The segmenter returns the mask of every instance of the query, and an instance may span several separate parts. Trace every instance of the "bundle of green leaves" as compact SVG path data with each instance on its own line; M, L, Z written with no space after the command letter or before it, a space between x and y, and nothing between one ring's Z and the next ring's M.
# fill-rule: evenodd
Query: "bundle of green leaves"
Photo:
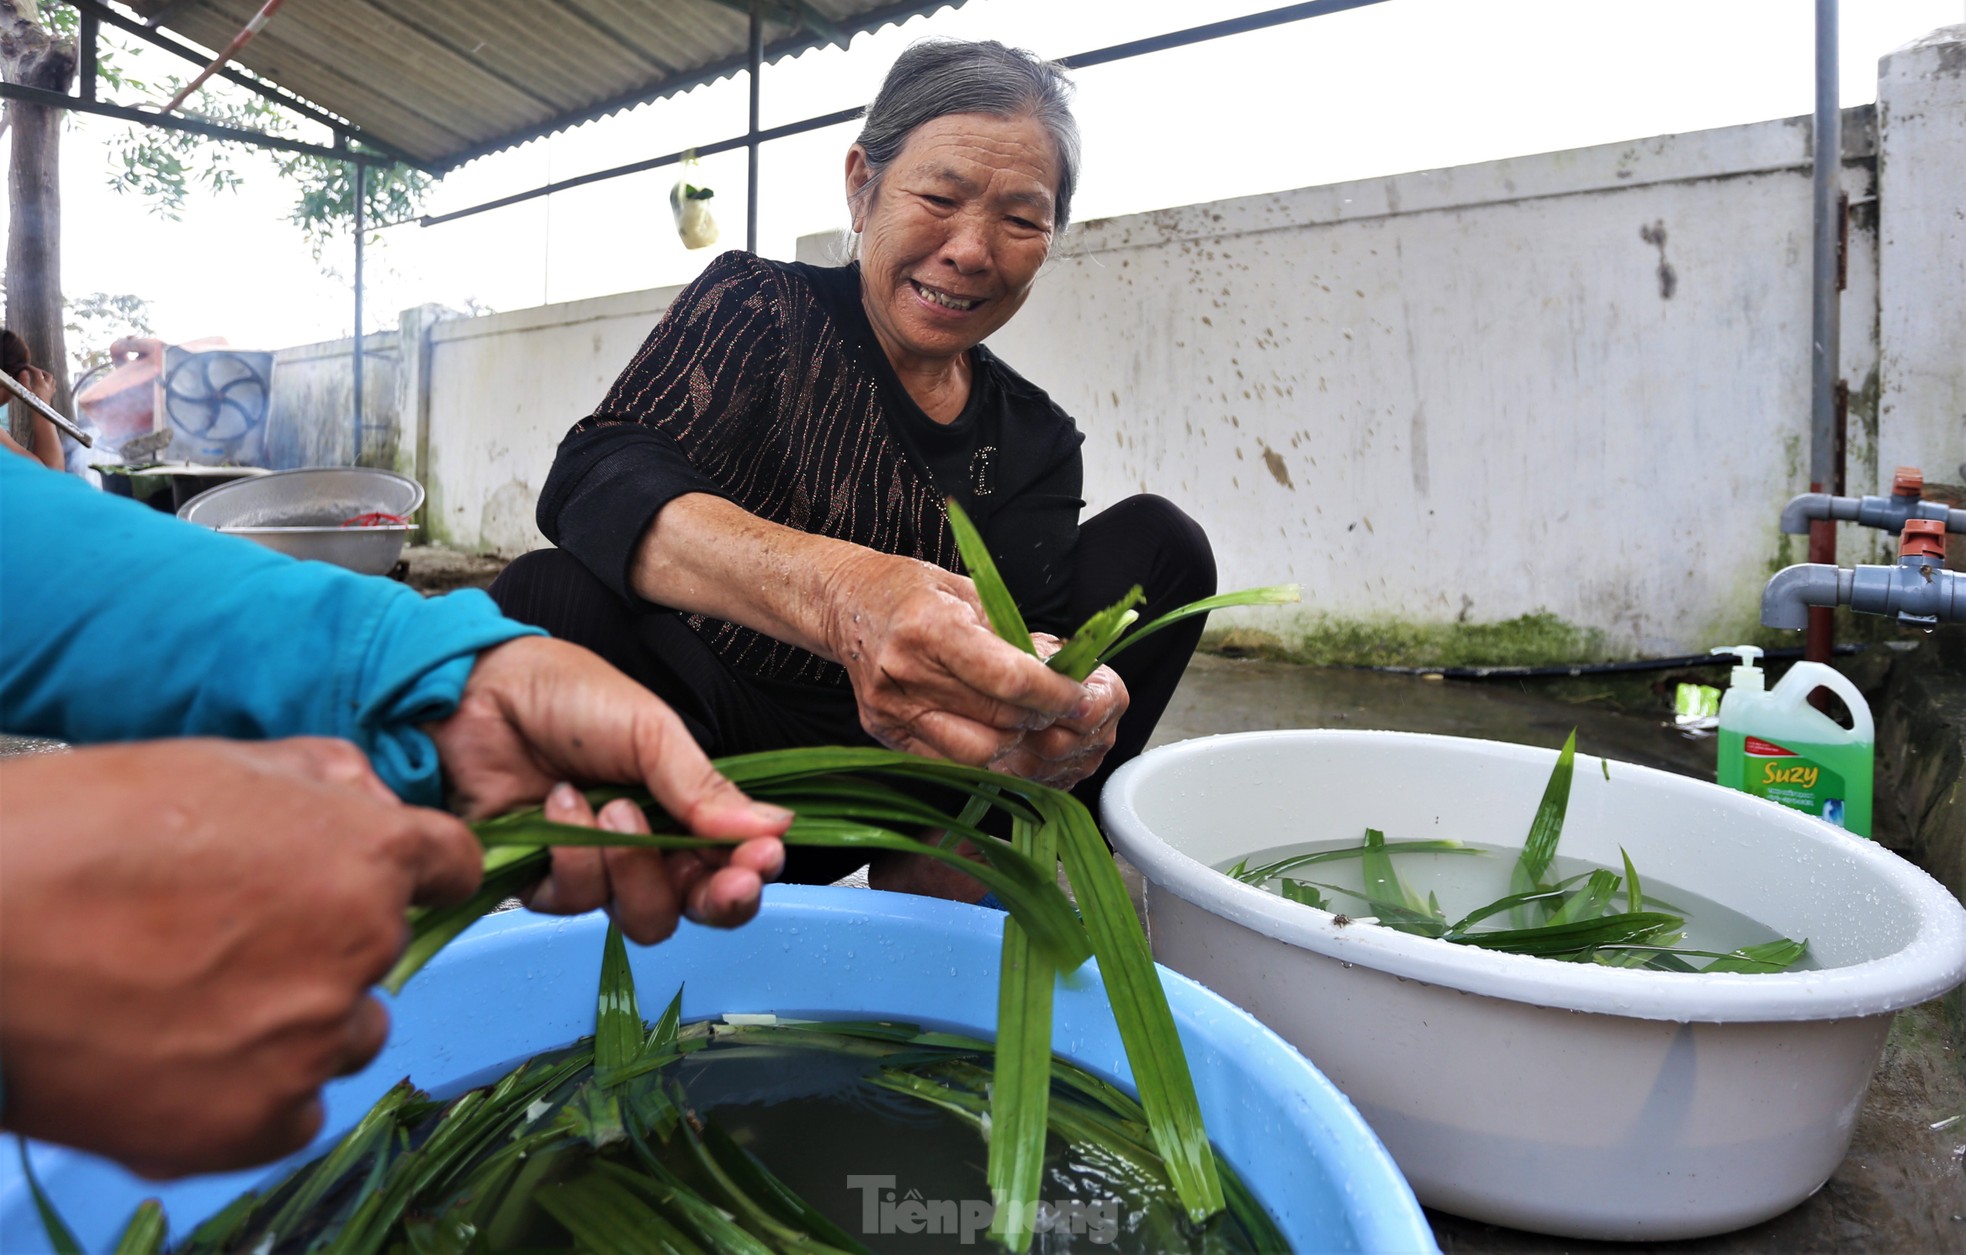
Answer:
M1012 1252L1028 1249L1037 1208L1047 1128L1052 1127L1052 998L1055 980L1095 955L1136 1084L1146 1135L1190 1221L1200 1224L1227 1206L1223 1181L1202 1123L1191 1073L1137 915L1092 815L1066 792L982 769L873 748L835 747L766 752L718 759L715 767L751 796L793 811L787 845L917 853L942 860L982 881L1006 908L993 1079L987 1090L990 1128L987 1173L995 1207L991 1236ZM643 792L605 788L588 794L594 805L627 796L643 808L653 831L639 835L553 823L533 808L473 825L486 850L482 887L463 904L410 912L411 941L383 986L396 993L443 948L479 918L546 874L553 846L578 845L687 850L714 849L726 843L688 835ZM1078 681L1137 641L1176 622L1225 607L1296 602L1299 590L1293 584L1222 595L1191 603L1134 629L1141 589L1088 620L1046 664ZM977 530L953 501L947 511L964 560L993 628L1004 640L1035 656L1036 647ZM981 826L992 809L1008 817L1009 840L991 835ZM953 837L965 838L981 855L980 861L956 852ZM935 795L965 798L959 811L924 799ZM1078 909L1058 888L1061 862Z
M1414 854L1480 855L1485 852L1452 840L1388 841L1382 831L1369 828L1359 846L1296 855L1251 867L1242 859L1225 873L1246 884L1269 887L1290 901L1330 912L1334 894L1362 902L1366 910L1346 922L1378 925L1452 943L1568 961L1679 972L1780 972L1794 965L1806 954L1806 942L1780 938L1722 953L1684 945L1685 918L1677 909L1648 898L1630 856L1621 849L1623 875L1601 868L1553 881L1549 875L1563 829L1573 778L1576 734L1573 729L1559 755L1512 873L1510 893L1449 921L1433 891L1423 898L1399 875L1394 856ZM1363 891L1289 875L1310 866L1352 859L1361 860ZM1696 968L1689 958L1710 960ZM1506 915L1507 927L1492 922Z
M369 1255L395 1250L459 1255L502 1250L572 1248L604 1255L711 1251L742 1255L802 1250L813 1255L867 1255L865 1244L803 1198L710 1115L696 1112L672 1065L715 1042L769 1052L773 1068L794 1068L824 1056L850 1058L866 1084L949 1113L981 1134L989 1122L994 1053L991 1043L898 1022L788 1021L760 1015L682 1025L680 990L652 1027L642 1020L625 944L611 925L603 949L594 1036L525 1061L497 1081L439 1103L404 1080L389 1089L331 1149L264 1190L245 1194L197 1227L175 1249L177 1255L253 1250ZM1125 1182L1132 1244L1157 1251L1255 1252L1286 1249L1271 1219L1231 1171L1221 1172L1228 1214L1202 1230L1189 1225L1139 1104L1121 1090L1066 1060L1047 1056L1044 1072L1052 1100L1045 1128L1070 1148L1069 1161L1103 1163L1109 1180ZM138 1208L116 1246L117 1255L163 1255L166 1219L153 1200ZM80 1249L27 1169L52 1247L63 1254Z

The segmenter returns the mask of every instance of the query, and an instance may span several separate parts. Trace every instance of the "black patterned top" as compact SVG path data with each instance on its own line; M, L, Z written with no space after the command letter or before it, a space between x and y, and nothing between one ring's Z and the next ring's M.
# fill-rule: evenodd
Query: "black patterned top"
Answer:
M574 426L562 443L537 507L540 530L627 599L634 547L667 501L691 491L719 495L762 518L802 530L964 571L941 502L953 495L976 522L1032 628L1063 634L1076 626L1062 623L1082 502L1081 435L1068 415L983 347L972 350L972 393L962 414L946 425L931 420L908 396L874 337L861 304L858 269L773 262L734 250L719 257L675 300L594 414ZM692 614L687 620L735 670L764 679L833 688L847 684L845 670L793 646L725 621Z

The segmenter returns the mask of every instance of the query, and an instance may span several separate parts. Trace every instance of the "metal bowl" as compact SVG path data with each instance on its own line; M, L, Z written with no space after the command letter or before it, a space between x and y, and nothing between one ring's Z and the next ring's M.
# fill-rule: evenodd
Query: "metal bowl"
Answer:
M366 574L385 574L396 564L415 524L341 526L345 520L369 514L412 515L424 502L424 488L414 480L392 472L365 468L307 468L273 473L220 485L197 495L179 508L178 517L223 532L240 535L295 558L325 561Z

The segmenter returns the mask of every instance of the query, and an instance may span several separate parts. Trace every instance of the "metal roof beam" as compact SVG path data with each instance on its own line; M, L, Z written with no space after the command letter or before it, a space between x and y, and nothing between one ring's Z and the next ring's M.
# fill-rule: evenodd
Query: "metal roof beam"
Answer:
M858 119L863 107L852 108L736 137L563 180L456 211L377 225L393 226L415 221L426 227L505 207L588 184L678 164L692 154L700 158L744 147L753 142L762 143Z
M393 163L395 159L387 154L359 152L351 148L309 143L175 115L166 115L50 91L0 82L0 99L15 99L48 107L98 115L141 124L203 135L212 138L314 156L333 161L380 165Z
M328 128L346 141L358 141L399 162L433 174L437 172L434 165L417 159L389 144L374 138L349 122L246 72L228 66L219 68L217 75L267 100ZM193 47L116 11L100 0L59 0L84 16L108 24L201 67L209 63L212 54L200 52Z
M766 19L774 21L793 32L803 27L843 46L851 39L851 35L803 0L756 0ZM708 0L710 2L748 17L752 11L752 0Z
M1151 53L1169 50L1227 36L1240 34L1379 3L1384 0L1310 0L1310 1L1246 16L1207 24L1061 58L1059 63L1069 68L1081 69Z
M444 159L446 170L549 134L564 130L654 100L680 94L749 69L748 48L745 53L704 67L671 82L618 95L545 124L499 137ZM856 17L856 24L870 31L895 22L904 21L925 11L921 0L902 0ZM823 37L787 38L765 49L765 60L803 53L826 42Z
M513 205L572 188L676 164L692 151L700 158L857 119L864 112L860 106L678 152L603 169L444 214L423 216L415 221L426 227ZM1084 68L1384 2L1380 0L1311 0L1303 3L1059 58L1059 63L1071 68ZM748 0L713 0L717 3L749 13ZM618 102L606 107L607 113L625 105ZM783 0L763 0L766 6L779 4ZM467 160L483 151L458 159Z

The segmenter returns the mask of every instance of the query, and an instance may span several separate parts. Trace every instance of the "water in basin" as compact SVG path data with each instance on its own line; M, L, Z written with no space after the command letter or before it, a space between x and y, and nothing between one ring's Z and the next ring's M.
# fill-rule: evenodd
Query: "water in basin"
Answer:
M1510 893L1510 878L1521 848L1467 842L1463 848L1473 853L1397 853L1397 839L1388 839L1401 880L1422 895L1435 894L1446 917L1453 921ZM1777 940L1781 933L1700 893L1647 875L1642 865L1637 867L1648 910L1665 911L1685 919L1683 948L1724 953L1743 947ZM1285 873L1288 878L1337 887L1341 892L1325 892L1335 910L1357 917L1370 915L1363 895L1362 859L1346 858L1306 865ZM1358 841L1322 841L1294 842L1249 853L1245 863L1252 868L1308 854L1356 849ZM1603 865L1558 852L1545 879L1551 884L1587 875ZM1506 912L1476 926L1475 932L1512 927ZM1810 951L1787 970L1812 970L1818 967ZM1281 893L1281 876L1261 884L1269 892ZM1215 865L1225 873L1240 860L1230 858ZM1613 909L1623 909L1623 887ZM1606 868L1622 876L1622 867Z
M918 1043L906 1054L825 1033L752 1031L701 1025L690 1052L662 1069L706 1127L758 1158L778 1180L846 1234L893 1255L988 1245L987 1144L976 1112L964 1114L884 1083L901 1067L928 1081L931 1094L947 1084L981 1099L991 1079L988 1049ZM1157 1160L1147 1161L1102 1123L1104 1109L1063 1084L1053 1084L1054 1131L1047 1140L1034 1251L1048 1255L1095 1251L1152 1255L1230 1255L1287 1248L1273 1228L1254 1235L1232 1210L1199 1227L1189 1223ZM655 1183L635 1148L623 1138L571 1151L540 1149L538 1171L510 1193L482 1228L490 1249L565 1250L572 1238L537 1196L606 1169ZM337 1188L316 1213L259 1248L278 1255L332 1234L346 1196ZM650 1133L648 1143L670 1171L713 1197L678 1137ZM445 1103L488 1088L529 1061L522 1057L475 1073L437 1092ZM265 1181L260 1215L282 1209L306 1175ZM529 1057L542 1068L590 1047L586 1039L572 1047ZM1068 1141L1057 1132L1061 1118L1105 1133ZM562 1097L594 1074L591 1060L554 1089ZM422 1118L411 1141L419 1142L440 1124L435 1114Z

